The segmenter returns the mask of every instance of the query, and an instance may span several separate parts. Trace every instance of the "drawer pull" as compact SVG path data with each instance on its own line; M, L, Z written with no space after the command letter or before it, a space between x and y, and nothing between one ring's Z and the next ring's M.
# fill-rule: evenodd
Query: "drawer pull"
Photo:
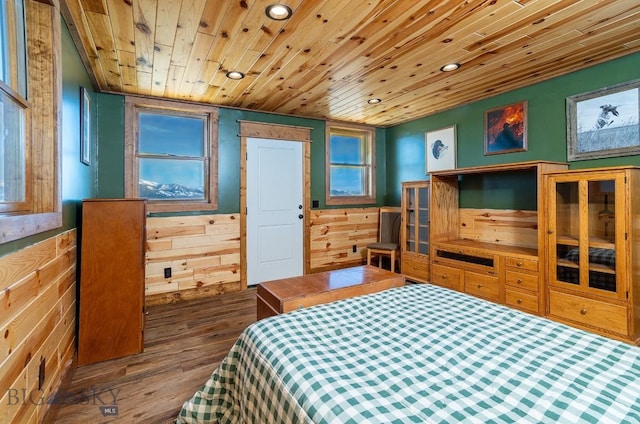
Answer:
M446 273L445 275L444 273L442 276L442 279L446 279L447 277Z
M517 283L520 284L524 283L523 282L523 281L520 277L518 280L517 278Z
M477 284L477 287L478 289L482 288L482 284Z
M587 314L587 310L584 308L583 307L580 311L581 316L582 315L586 315Z
M518 262L517 261L516 266L520 267L524 264L522 262Z
M517 299L517 303L520 304L522 304L523 300L521 299Z

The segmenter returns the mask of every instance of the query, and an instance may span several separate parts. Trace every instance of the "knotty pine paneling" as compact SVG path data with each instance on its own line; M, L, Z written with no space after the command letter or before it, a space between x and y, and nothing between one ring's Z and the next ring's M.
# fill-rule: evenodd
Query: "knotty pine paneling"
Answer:
M285 21L272 21L263 13L272 0L171 0L102 1L64 0L61 5L79 51L98 90L154 96L286 114L380 126L392 126L529 85L640 51L637 34L640 9L638 0L599 1L595 0L515 1L475 0L470 2L379 0L286 0L294 15ZM363 94L384 99L381 106L363 108ZM439 67L452 61L463 64L457 72L442 73ZM228 70L240 70L247 76L239 82L224 77Z
M76 230L74 229L0 258L0 288L1 292L0 313L0 396L0 422L41 422L50 405L47 401L55 393L66 374L71 372L75 348L76 304ZM44 362L44 378L39 387L39 371Z
M505 245L538 248L538 211L482 209L459 209L459 238L491 243L500 243Z
M145 279L146 305L155 305L175 302L180 300L212 296L240 290L240 223L239 214L210 215L170 217L152 217L147 219L147 245ZM378 208L347 208L345 209L315 210L311 212L310 245L309 255L311 272L315 272L363 264L366 257L366 245L377 241L378 223ZM164 268L171 268L171 278L164 278ZM357 252L352 251L353 244L357 246Z
M346 208L341 209L311 210L310 229L310 267L312 272L316 272L348 266L361 265L366 259L366 245L377 242L379 208ZM353 252L353 245L356 245L356 252Z
M239 214L210 215L169 217L152 217L147 219L147 243L145 281L146 304L151 305L175 302L179 300L211 296L240 290L240 223ZM171 268L171 278L164 278L164 268Z

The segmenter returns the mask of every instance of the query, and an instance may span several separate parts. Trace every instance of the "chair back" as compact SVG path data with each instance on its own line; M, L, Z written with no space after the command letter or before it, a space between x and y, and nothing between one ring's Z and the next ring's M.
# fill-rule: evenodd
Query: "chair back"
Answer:
M380 207L379 226L379 243L395 243L399 245L401 224L401 212L400 208Z

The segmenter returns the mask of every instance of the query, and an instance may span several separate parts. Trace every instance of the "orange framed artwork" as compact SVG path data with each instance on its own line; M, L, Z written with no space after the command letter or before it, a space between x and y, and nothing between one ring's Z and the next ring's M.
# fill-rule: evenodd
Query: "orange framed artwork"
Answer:
M527 150L527 101L523 101L487 110L484 117L484 154L489 155L525 151Z

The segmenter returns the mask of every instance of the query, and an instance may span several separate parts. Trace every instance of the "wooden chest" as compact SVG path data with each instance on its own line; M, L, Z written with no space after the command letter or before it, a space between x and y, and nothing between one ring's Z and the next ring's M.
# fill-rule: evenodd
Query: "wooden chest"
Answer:
M370 294L394 287L405 285L405 276L372 266L366 265L357 267L336 270L265 282L258 285L257 290L257 318L261 319L302 308L360 295Z

